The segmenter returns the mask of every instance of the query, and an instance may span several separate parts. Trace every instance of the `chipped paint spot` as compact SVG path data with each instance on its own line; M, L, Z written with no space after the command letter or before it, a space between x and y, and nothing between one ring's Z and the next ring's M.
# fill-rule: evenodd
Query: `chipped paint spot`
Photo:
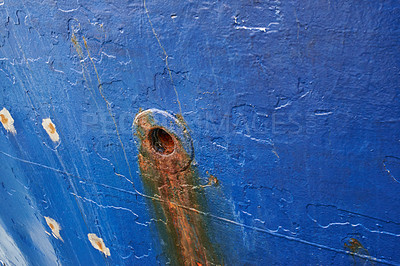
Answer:
M219 181L216 176L215 176L211 174L207 171L206 170L206 174L210 177L208 177L208 183L205 185L200 186L204 188L206 187L213 186L219 186Z
M14 120L9 112L6 108L3 108L0 112L0 120L4 128L9 132L15 135L17 133L15 128L14 125Z
M355 253L359 252L357 251L361 249L363 250L366 250L363 246L358 240L354 238L350 238L349 243L345 243L344 246L349 249L350 249L351 252Z
M268 34L271 33L276 33L279 31L276 29L279 24L278 22L272 22L267 25L269 26L264 27L260 27L242 26L244 25L240 26L239 25L242 23L238 22L237 17L234 17L234 24L238 26L234 26L236 30L245 30L256 31L260 31ZM243 19L242 22L244 22Z
M58 142L59 140L59 135L56 130L55 124L52 122L50 118L45 118L47 119L43 119L42 124L43 127L46 131L53 142Z
M55 238L60 240L64 242L64 241L60 234L61 227L60 226L54 219L45 216L44 218L45 218L47 224L50 228L52 232L52 234Z
M362 257L368 259L372 259L368 251L360 242L360 241L354 238L350 238L348 242L349 243L344 243L344 247L350 250L351 251L351 255L353 258L355 266L357 263L355 256L357 254L362 255Z
M102 238L99 238L96 234L90 233L88 234L88 238L93 247L98 250L105 254L105 256L110 256L110 252L109 248L106 247L104 242Z

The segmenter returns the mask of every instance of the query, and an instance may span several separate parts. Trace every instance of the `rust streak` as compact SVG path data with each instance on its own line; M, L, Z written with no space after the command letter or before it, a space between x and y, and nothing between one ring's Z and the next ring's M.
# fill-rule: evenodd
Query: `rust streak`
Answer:
M195 171L191 165L191 160L179 138L167 129L155 124L151 114L138 116L136 120L137 132L140 142L140 150L138 158L142 178L145 186L149 193L160 198L160 201L153 201L156 215L158 219L166 219L166 226L159 227L161 236L166 244L166 248L171 260L173 260L173 264L198 266L203 265L218 264L213 248L206 233L206 225L203 217L194 212L189 211L189 209L201 209L203 204L201 197L193 188L197 186L197 178ZM188 208L180 208L177 206L184 206Z

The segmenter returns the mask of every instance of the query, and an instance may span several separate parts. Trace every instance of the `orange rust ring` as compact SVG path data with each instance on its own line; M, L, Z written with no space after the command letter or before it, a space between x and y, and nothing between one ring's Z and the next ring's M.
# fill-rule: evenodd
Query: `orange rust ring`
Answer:
M190 165L194 156L192 141L185 125L176 118L168 113L157 109L148 109L137 114L134 121L136 128L137 136L140 140L139 156L146 159L146 163L150 163L154 167L159 170L174 174L186 170Z

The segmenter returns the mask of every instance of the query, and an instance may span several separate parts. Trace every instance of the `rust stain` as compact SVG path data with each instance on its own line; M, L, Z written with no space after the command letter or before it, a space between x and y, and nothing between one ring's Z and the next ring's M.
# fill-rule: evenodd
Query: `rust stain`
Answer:
M216 176L215 176L211 174L207 171L206 172L208 176L209 174L208 182L207 186L211 186L213 185L217 186L219 185L219 181Z
M110 252L109 248L106 247L104 242L102 238L99 238L96 234L90 233L88 234L88 238L93 247L103 253L104 253L105 256L110 256Z
M344 246L349 249L350 249L351 252L355 253L359 251L360 249L364 249L365 251L365 249L361 243L356 239L354 238L350 238L349 243L344 243Z
M52 134L54 134L56 131L55 127L53 123L49 123L48 128L49 126L49 132Z
M1 120L1 121L3 124L7 124L8 123L8 119L2 114L0 114Z
M198 187L196 172L191 165L192 158L187 153L179 138L165 128L155 124L151 113L147 113L143 112L138 114L135 119L136 128L137 130L136 134L140 141L140 145L138 158L141 174L146 190L160 200L153 200L156 215L158 219L166 219L166 225L160 225L159 229L161 237L166 244L167 251L173 264L184 265L204 265L219 264L217 257L207 234L206 224L202 216L190 210L195 209L201 209L203 205L200 194L193 190L194 187Z
M80 46L74 33L72 33L71 41L73 44L76 51L82 60L83 57L83 54L81 46Z

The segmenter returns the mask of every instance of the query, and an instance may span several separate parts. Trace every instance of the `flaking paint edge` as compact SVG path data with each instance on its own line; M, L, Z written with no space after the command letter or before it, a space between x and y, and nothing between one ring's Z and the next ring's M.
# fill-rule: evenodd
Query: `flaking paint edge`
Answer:
M45 218L47 224L50 228L52 232L52 235L57 239L61 240L63 243L64 241L60 234L61 227L60 226L55 220L49 217L45 216L44 218Z
M6 130L14 135L17 134L16 130L14 126L14 120L9 112L6 108L3 108L0 112L0 120L3 126Z
M56 130L56 126L55 125L50 118L47 118L42 120L42 125L43 127L46 131L53 142L58 142L59 140L59 135Z
M110 252L109 248L106 247L104 242L102 238L99 238L96 234L92 233L89 233L88 236L88 238L93 247L98 250L105 254L105 256L110 256Z

